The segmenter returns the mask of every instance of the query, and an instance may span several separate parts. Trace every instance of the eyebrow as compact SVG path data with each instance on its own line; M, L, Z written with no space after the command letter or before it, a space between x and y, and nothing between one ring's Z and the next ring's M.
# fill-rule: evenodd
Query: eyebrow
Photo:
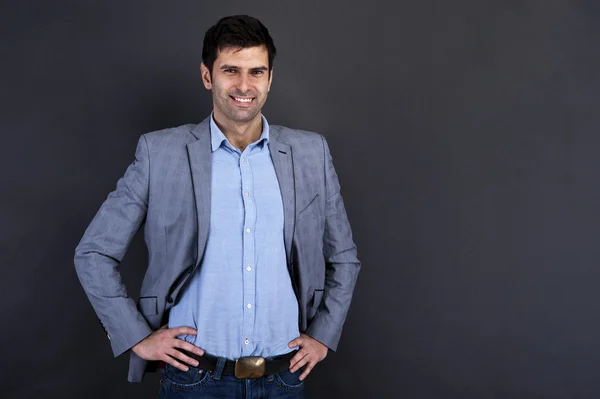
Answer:
M228 69L240 69L240 68L234 65L230 65L226 64L220 67L221 70ZM259 67L258 67L248 68L253 71L266 71L269 69L265 66L261 66Z

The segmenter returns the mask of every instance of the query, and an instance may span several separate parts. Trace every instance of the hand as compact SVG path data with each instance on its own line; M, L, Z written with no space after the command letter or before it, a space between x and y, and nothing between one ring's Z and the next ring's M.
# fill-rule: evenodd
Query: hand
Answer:
M300 381L304 380L316 364L324 359L328 353L328 347L308 335L301 333L299 337L291 341L288 345L291 348L299 346L300 350L294 355L290 361L290 372L295 372L296 371L306 364L306 368L299 378Z
M148 360L161 360L183 371L188 371L189 368L175 359L177 359L190 365L197 366L198 362L175 348L181 348L200 356L204 355L204 351L188 342L177 338L177 336L186 334L191 335L196 335L197 333L195 329L188 327L180 327L168 329L166 325L160 328L132 347L132 350L143 359Z

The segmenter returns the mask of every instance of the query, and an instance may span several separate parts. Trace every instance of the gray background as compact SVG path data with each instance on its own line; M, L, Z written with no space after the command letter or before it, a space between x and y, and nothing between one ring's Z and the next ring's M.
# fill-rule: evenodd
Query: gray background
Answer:
M221 16L244 12L258 17L269 27L279 51L271 94L264 112L270 122L320 132L329 139L363 267L339 350L316 368L307 381L311 398L596 398L600 396L599 212L600 188L597 183L600 118L597 101L600 85L600 7L598 1L334 1L272 2L130 1L78 2L36 0L4 4L0 16L0 70L1 264L2 322L1 332L3 397L155 398L158 388L156 375L139 384L126 383L127 357L113 359L108 342L76 278L72 261L74 249L94 214L132 160L138 136L148 131L202 120L211 110L210 94L202 87L199 70L203 32ZM137 295L147 256L141 235L136 238L121 268L133 296Z

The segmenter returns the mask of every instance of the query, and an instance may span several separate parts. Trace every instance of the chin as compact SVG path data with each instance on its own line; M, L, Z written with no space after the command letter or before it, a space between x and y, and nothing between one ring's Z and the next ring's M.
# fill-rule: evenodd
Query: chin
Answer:
M258 114L260 112L250 112L252 113L237 114L231 115L231 119L237 122L249 122L255 118Z

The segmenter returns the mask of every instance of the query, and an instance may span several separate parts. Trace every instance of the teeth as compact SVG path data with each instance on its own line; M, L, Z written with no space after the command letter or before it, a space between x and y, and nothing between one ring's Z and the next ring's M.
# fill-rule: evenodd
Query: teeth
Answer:
M250 99L240 98L236 98L235 97L236 101L249 103L250 102L252 101L251 97Z

